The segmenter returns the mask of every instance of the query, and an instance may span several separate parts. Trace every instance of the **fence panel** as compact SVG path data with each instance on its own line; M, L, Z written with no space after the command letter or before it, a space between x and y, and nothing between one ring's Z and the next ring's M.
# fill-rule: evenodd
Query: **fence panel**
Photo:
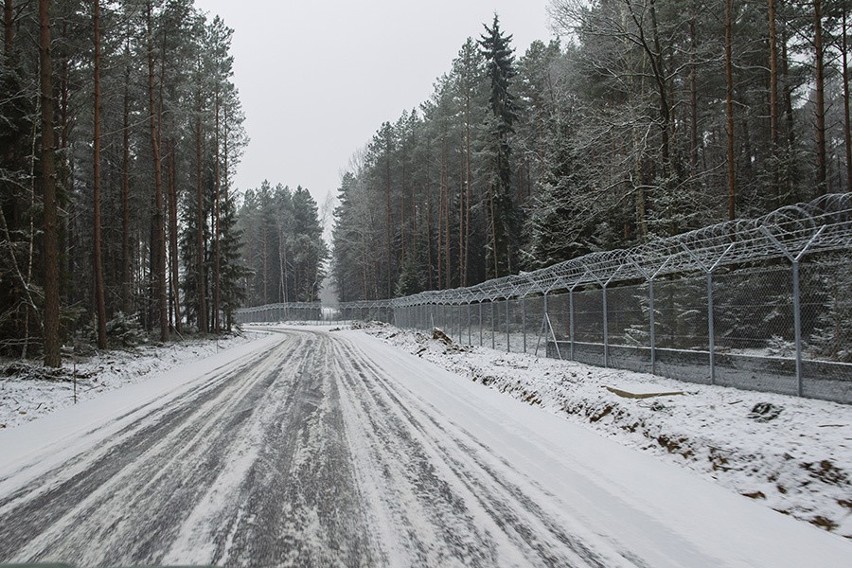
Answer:
M425 330L440 326L456 341L504 350L534 352L545 342L547 354L589 363L653 372L678 379L795 394L852 403L852 193L824 196L811 202L783 208L757 219L739 219L623 250L594 253L533 272L495 279L464 289L425 292L404 298L343 303L335 312L340 319L372 319ZM275 305L237 310L237 322L323 319L324 310L314 305Z

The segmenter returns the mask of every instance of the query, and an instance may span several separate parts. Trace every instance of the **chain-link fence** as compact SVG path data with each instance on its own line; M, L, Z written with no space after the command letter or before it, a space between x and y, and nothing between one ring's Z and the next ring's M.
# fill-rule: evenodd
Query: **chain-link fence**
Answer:
M410 329L430 330L438 326L457 342L513 352L530 352L602 366L648 372L681 380L784 393L852 403L852 194L827 195L810 203L783 208L762 218L729 222L629 249L596 253L533 272L491 280L469 288L426 292L402 298L342 304L334 315L338 320L380 320ZM240 310L241 322L257 317Z

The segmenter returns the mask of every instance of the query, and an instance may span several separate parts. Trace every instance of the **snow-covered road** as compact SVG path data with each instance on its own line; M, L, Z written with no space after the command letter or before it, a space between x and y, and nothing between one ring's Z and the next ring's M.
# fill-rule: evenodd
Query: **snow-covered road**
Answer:
M847 566L852 554L851 542L766 509L673 466L619 445L553 415L456 376L359 332L289 329L202 364L177 371L145 389L127 389L0 434L0 562L59 561L82 566L160 564L355 566Z

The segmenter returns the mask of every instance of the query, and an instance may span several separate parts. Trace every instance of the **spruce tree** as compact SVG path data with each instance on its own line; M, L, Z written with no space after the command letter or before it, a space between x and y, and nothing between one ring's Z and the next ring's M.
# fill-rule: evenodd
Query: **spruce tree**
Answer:
M492 26L484 25L485 31L479 42L481 52L484 57L491 84L491 91L489 100L491 115L487 124L489 139L487 151L490 155L491 165L486 201L488 224L487 235L488 277L499 277L512 273L517 264L515 260L517 248L517 219L512 198L512 186L511 141L518 110L516 96L511 92L512 80L516 75L513 50L511 46L512 35L504 35L499 25L499 17L495 14Z

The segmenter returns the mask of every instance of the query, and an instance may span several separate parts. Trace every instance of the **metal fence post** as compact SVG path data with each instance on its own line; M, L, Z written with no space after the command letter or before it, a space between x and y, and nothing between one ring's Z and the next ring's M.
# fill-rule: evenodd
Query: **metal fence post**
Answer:
M479 318L478 322L479 332L479 344L481 348L483 345L483 334L482 313L482 300L479 301Z
M648 280L649 290L649 335L650 353L652 370L652 374L657 374L656 354L655 349L656 344L655 339L655 315L654 292L654 280Z
M547 355L547 347L546 349L547 341L545 327L545 322L548 321L549 315L548 294L546 291L543 297L543 306L542 325L540 331L540 336L545 333L545 355ZM537 347L536 354L537 354L538 349Z
M574 299L574 290L577 284L571 286L569 290L569 328L570 350L570 358L573 362L575 359L575 322Z
M505 302L506 306L505 313L506 311L506 329L507 349L507 353L511 352L510 341L510 300L506 298Z
M712 271L708 271L706 276L707 284L708 317L709 351L709 359L711 384L715 384L715 338L714 315L713 288Z
M468 341L468 346L472 345L471 336L472 331L471 330L471 305L469 302L467 305L467 319Z
M521 305L521 324L523 335L523 352L526 353L527 351L527 345L526 322L526 298L525 296L520 299Z
M792 300L793 306L795 345L795 354L797 389L798 396L803 396L802 356L801 319L800 282L799 259L795 258L792 263L792 278L793 296Z
M609 367L609 349L608 326L607 301L607 289L606 285L602 285L602 302L603 324L604 357L604 367Z
M490 303L490 319L491 335L491 339L492 349L496 349L496 341L495 318L495 314L494 299Z

